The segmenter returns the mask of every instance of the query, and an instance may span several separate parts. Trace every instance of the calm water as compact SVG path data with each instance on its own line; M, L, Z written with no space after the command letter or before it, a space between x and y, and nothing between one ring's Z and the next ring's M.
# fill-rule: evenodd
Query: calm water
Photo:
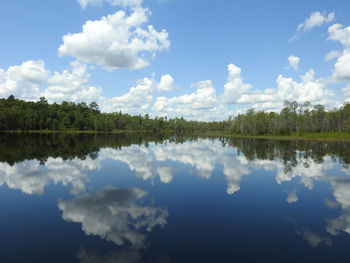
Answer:
M21 136L0 134L0 262L82 262L86 263L135 262L350 262L350 143L334 143L256 140L240 139L216 139L147 135L48 135L33 135Z

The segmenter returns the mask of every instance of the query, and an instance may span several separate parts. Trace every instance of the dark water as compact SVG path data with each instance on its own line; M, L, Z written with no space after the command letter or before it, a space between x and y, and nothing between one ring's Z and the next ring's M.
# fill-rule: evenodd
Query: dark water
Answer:
M132 134L128 135L21 135L0 134L0 262L172 262L350 262L350 143L328 143L305 141L282 141L165 136Z

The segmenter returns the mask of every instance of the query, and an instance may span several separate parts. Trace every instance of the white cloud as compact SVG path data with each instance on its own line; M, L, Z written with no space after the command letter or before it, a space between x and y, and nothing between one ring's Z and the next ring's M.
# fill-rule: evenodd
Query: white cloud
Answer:
M327 81L323 79L315 79L315 72L311 69L301 77L302 81L298 82L291 78L287 78L280 74L276 80L277 84L277 89L273 89L269 88L262 91L260 90L253 90L247 93L241 95L236 99L236 103L245 104L253 104L254 109L278 111L282 108L284 100L286 100L302 102L309 101L315 104L321 104L331 106L339 106L339 104L331 99L334 94L332 91L326 88Z
M221 119L228 116L229 112L222 104L218 99L216 95L216 91L213 86L211 80L201 81L192 86L197 90L189 94L186 94L175 97L168 98L163 96L157 97L153 106L152 110L152 114L159 116L178 117L183 117L187 119L204 120Z
M109 112L118 111L122 111L123 113L127 113L136 115L139 114L143 114L150 106L151 101L152 103L153 97L154 85L154 81L148 78L146 78L137 81L137 85L135 87L131 87L128 93L117 97L107 98L101 98L101 110Z
M323 79L315 79L315 72L311 69L303 76L301 76L302 81L298 82L291 78L286 78L281 75L277 76L277 89L268 88L264 90L255 89L249 84L244 84L241 74L241 69L231 63L228 67L229 77L228 75L228 80L224 87L224 93L221 98L228 104L245 104L259 110L278 111L282 108L284 100L294 100L300 102L310 101L317 104L319 103L334 106L338 106L340 105L330 99L334 95L332 91L326 88L327 81ZM299 58L292 56L291 55L288 59L293 67L297 70Z
M155 51L160 51L169 48L170 42L168 39L168 33L164 30L157 32L152 25L144 26L148 21L148 17L150 13L147 8L135 7L129 16L122 10L115 13L94 21L88 21L83 25L82 32L63 36L63 43L58 50L60 56L72 56L83 62L95 64L107 69L112 70L121 68L138 69L146 66L149 64L146 54L155 55Z
M92 86L89 82L91 76L87 69L87 65L77 61L71 62L71 70L65 70L61 73L57 72L51 74L42 60L24 62L19 66L12 66L6 71L0 68L0 97L7 97L12 94L16 97L27 100L37 100L42 96L46 97L49 102L57 102L68 101L89 103L95 101L99 104L102 111L109 112L120 111L134 115L149 113L153 116L183 117L187 119L200 120L221 120L238 113L227 106L237 104L245 104L240 110L250 107L261 110L267 110L278 111L282 108L284 100L295 100L299 102L310 101L315 104L319 103L331 107L336 107L341 105L332 100L333 92L326 88L327 80L314 78L315 72L311 70L301 77L302 81L298 82L291 78L286 78L281 75L277 78L277 89L253 90L251 85L243 82L240 68L232 64L228 65L228 80L225 85L223 94L217 95L216 90L210 80L202 81L192 85L195 90L191 93L173 97L160 96L155 98L155 90L169 90L175 87L173 78L167 74L161 77L160 83L156 83L153 77L138 80L135 86L130 88L128 92L119 96L107 98L101 95L102 91L101 87ZM344 88L343 93L348 94L349 88Z
M334 67L334 73L333 71L332 79L338 82L349 81L350 81L350 49L345 49L342 54L337 60Z
M142 248L145 244L145 234L141 233L142 230L151 231L157 225L164 227L167 222L168 213L167 209L158 208L151 206L141 205L140 203L147 197L148 193L138 188L119 189L113 188L109 188L102 191L84 194L71 200L58 200L58 208L63 212L61 217L65 220L82 224L82 229L86 235L97 235L104 239L111 241L118 245L123 245L126 241L136 248Z
M135 114L142 114L149 108L150 104L153 100L153 95L155 84L152 79L146 78L138 80L135 87L131 87L128 93L119 96L108 98L101 96L102 88L89 85L90 77L85 64L75 61L71 62L71 71L65 70L61 73L57 72L51 74L49 70L45 68L45 63L40 60L37 61L28 61L24 62L19 66L12 66L6 71L0 69L0 97L6 97L13 95L18 98L26 100L38 100L42 95L50 102L60 102L65 101L90 103L95 100L100 106L101 110L108 112L121 111L126 113Z
M245 84L241 75L241 68L240 68L233 64L229 64L227 67L228 71L228 78L227 82L224 87L224 93L222 98L226 103L231 104L236 103L238 98L243 94L248 93L252 88L253 87L249 84Z
M24 62L19 66L10 66L6 72L2 68L0 71L0 97L7 97L12 94L15 95L19 95L28 99L36 99L40 94L40 87L48 82L49 76L49 71L45 69L45 65L44 61L40 60L35 61L31 60Z
M325 61L329 61L339 57L340 55L341 57L341 52L337 50L333 50L328 53L326 55L324 59Z
M310 31L311 30L315 27L319 27L326 23L328 23L334 20L335 16L335 14L334 12L327 14L329 15L323 14L322 15L319 11L311 13L310 17L306 19L303 23L299 24L297 30L298 32L302 30L306 31Z
M102 91L101 88L94 87L89 85L90 74L87 72L86 65L75 61L71 63L72 71L65 70L61 73L55 72L48 80L46 89L40 94L52 102L72 101L75 102L91 102L97 99L100 95Z
M341 89L345 96L345 101L348 102L350 101L350 85L346 86L345 88Z
M96 5L100 5L104 2L107 2L112 5L115 6L119 5L122 6L126 7L127 6L135 7L136 6L140 6L143 1L144 0L77 0L83 9L84 9L89 5L95 6Z
M161 92L171 91L176 89L177 88L175 84L174 85L174 80L171 75L167 74L163 75L162 74L160 81L157 86L157 89Z
M344 48L342 52L334 53L334 58L337 57L337 59L334 66L333 73L330 79L331 82L345 82L349 83L350 79L350 26L345 28L339 24L335 24L330 26L328 30L329 35L328 39L331 40L340 42ZM345 101L350 101L350 86L349 84L341 90L345 96Z
M333 92L327 89L326 88L326 82L322 79L315 79L315 73L311 68L302 78L302 82L297 82L290 78L286 78L281 75L277 78L278 90L278 94L281 100L287 99L288 100L295 100L301 102L309 101L314 103L327 104L329 103L329 98L333 96Z
M52 75L49 70L45 68L45 63L41 60L34 61L31 60L24 62L19 66L10 66L7 71L0 70L0 97L7 97L12 94L16 97L27 100L37 100L42 96L46 97L51 102L61 102L65 100L76 102L91 102L100 96L101 88L97 88L89 85L90 74L87 73L85 65L75 61L71 63L72 71L65 70L61 73L56 72Z
M316 27L320 27L324 24L332 22L335 18L335 13L333 12L328 14L321 14L321 13L317 11L312 13L311 13L310 17L306 18L304 22L298 25L296 34L289 39L290 42L296 40L299 36L301 32L305 32L310 31L314 28Z
M338 82L349 81L350 79L350 27L343 28L343 26L339 24L335 24L331 26L330 26L328 30L329 35L328 40L339 41L344 47L344 49L342 53L338 53L337 55L339 55L335 64L334 67L332 78L333 81Z
M349 47L350 45L350 26L345 28L340 24L334 24L328 28L329 37L328 38L329 40L338 41L342 43L345 47Z
M300 58L293 55L292 55L288 57L289 66L293 68L294 70L298 70L298 66L299 64Z

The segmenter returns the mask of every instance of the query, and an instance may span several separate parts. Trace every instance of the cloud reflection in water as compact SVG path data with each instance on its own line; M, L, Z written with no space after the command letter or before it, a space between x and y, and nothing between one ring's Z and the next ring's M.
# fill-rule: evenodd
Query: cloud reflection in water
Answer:
M138 188L118 189L110 187L98 192L83 194L71 200L59 200L58 206L62 213L62 218L67 221L81 223L83 232L88 235L96 235L102 238L113 242L118 245L122 245L127 241L134 247L140 248L145 246L145 234L141 233L143 229L149 232L156 226L164 227L167 223L168 211L169 210L141 204L139 203L145 200L148 193Z
M84 160L76 158L68 160L49 157L43 167L38 160L29 160L17 163L12 166L6 163L0 163L0 185L6 184L9 188L18 189L27 194L43 194L45 187L52 183L71 187L71 193L77 195L86 191L87 185L90 181L89 175L90 171L102 169L102 161L109 159L114 160L127 164L136 177L154 183L159 176L160 183L168 184L172 182L176 176L176 167L178 163L192 167L199 178L210 179L216 167L221 168L227 182L226 193L230 195L238 192L243 178L261 169L275 174L275 179L278 184L283 184L296 180L308 189L313 190L315 182L321 181L330 184L333 191L334 201L328 199L324 201L326 206L333 209L341 209L340 214L337 218L326 219L327 226L326 231L332 235L338 235L343 232L350 233L350 170L345 165L338 170L346 176L332 176L332 171L339 162L334 156L325 154L320 158L312 158L300 150L290 151L289 156L275 154L272 158L259 158L257 154L252 157L243 153L237 148L222 144L219 140L200 139L176 144L169 142L165 144L150 143L146 146L133 145L119 149L109 148L101 148L96 159L88 157ZM97 235L112 241L118 244L122 244L126 241L136 246L142 246L145 237L137 231L141 228L151 229L156 225L163 226L166 222L167 212L163 209L152 207L142 207L137 203L148 194L142 190L136 188L127 190L117 189L111 189L79 196L69 201L60 201L59 206L63 213L63 217L67 220L81 223L85 233ZM311 244L322 243L327 243L322 235L317 236L314 232L298 230L298 234ZM288 190L286 201L292 205L301 199L297 196L298 186ZM88 202L96 204L91 211L88 207ZM123 203L121 196L128 196L127 202Z

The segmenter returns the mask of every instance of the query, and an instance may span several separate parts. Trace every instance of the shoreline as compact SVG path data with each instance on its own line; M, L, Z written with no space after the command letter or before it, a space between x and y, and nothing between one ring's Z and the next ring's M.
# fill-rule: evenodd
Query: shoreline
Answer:
M193 135L203 136L220 137L241 138L252 139L257 139L280 140L302 140L325 141L332 142L343 141L350 141L350 133L336 133L332 132L328 133L306 133L302 136L298 135L285 135L281 136L275 135L244 135L224 133L217 133L213 132L215 133L188 133L186 134Z
M303 135L298 135L294 134L290 135L284 135L280 136L276 135L244 135L227 133L219 132L178 132L170 130L164 131L142 130L118 130L107 132L102 132L91 130L67 130L63 131L55 130L27 130L23 131L19 130L13 130L11 131L0 131L0 133L28 134L52 134L56 133L71 134L114 134L137 133L148 133L152 132L163 133L170 133L197 136L220 137L240 138L255 139L285 140L302 140L325 141L350 141L350 133L338 132L311 133L306 133Z

